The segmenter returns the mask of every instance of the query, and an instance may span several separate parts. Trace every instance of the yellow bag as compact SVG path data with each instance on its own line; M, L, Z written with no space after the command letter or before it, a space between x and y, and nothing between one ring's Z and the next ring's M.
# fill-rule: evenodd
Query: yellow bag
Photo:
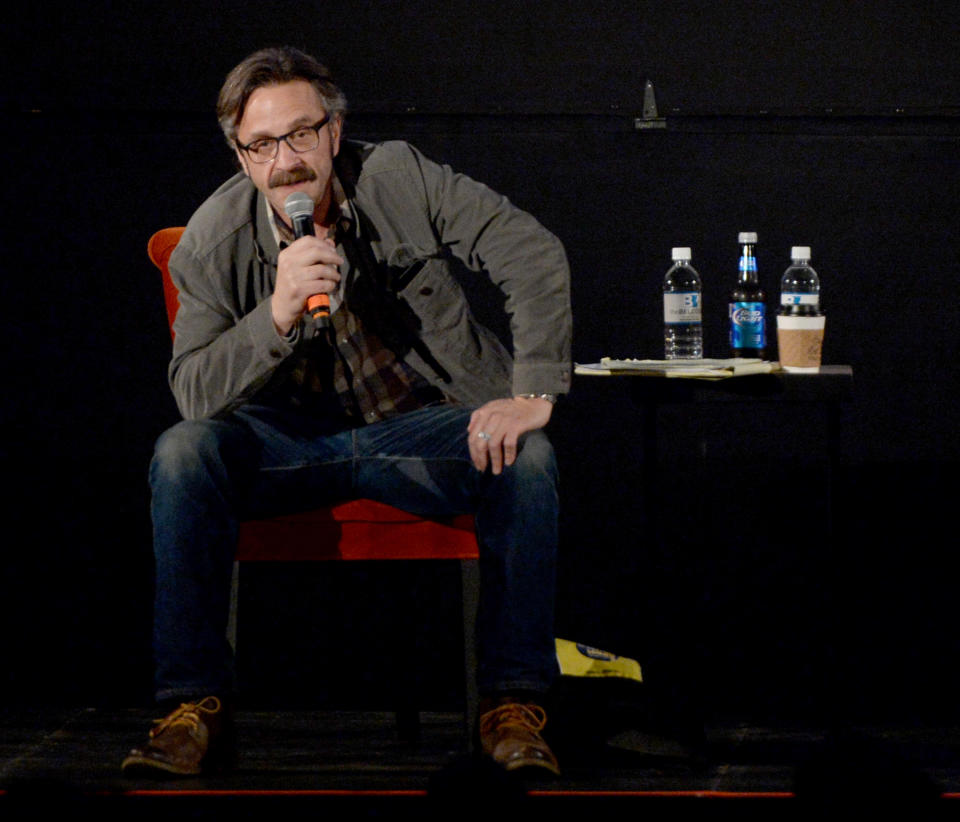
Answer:
M630 679L643 682L640 664L636 660L619 656L568 640L556 638L556 653L562 675L578 677L612 677Z

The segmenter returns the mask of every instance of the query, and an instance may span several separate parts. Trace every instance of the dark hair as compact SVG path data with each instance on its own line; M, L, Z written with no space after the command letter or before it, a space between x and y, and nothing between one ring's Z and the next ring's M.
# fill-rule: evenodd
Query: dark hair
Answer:
M235 144L238 124L242 118L247 101L254 91L260 87L302 80L311 83L319 95L327 112L333 119L342 118L346 111L346 100L342 92L333 81L331 73L321 62L293 47L278 47L259 50L248 57L234 68L228 75L220 91L217 106L217 116L224 135L232 148Z

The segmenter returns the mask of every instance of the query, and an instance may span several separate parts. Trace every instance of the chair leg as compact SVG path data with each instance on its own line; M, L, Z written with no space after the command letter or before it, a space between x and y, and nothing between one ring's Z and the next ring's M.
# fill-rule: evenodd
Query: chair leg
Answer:
M479 601L479 565L476 559L461 560L461 589L462 599L465 697L464 728L467 748L471 753L474 749L474 732L477 720L479 697L477 682L477 671L478 667L476 637L477 612ZM419 737L420 725L419 709L404 698L396 714L398 734L401 739L412 741ZM239 591L239 562L235 561L232 574L227 630L227 638L235 654L237 646L237 622Z
M478 661L477 656L476 631L480 581L478 560L474 559L461 560L461 587L462 591L465 694L465 710L464 714L465 732L468 751L474 752L474 734L477 718L479 699L477 680Z
M227 632L227 638L235 654L237 645L237 618L239 591L239 561L234 561L231 581L230 602L228 615Z
M395 732L399 741L405 743L415 743L420 739L420 720L422 672L419 667L421 663L418 642L421 615L418 609L418 601L414 598L409 601L405 600L392 614L385 628L389 637L389 643L400 655L398 667L390 675L394 697ZM397 591L417 591L422 562L395 562L394 571L399 582Z

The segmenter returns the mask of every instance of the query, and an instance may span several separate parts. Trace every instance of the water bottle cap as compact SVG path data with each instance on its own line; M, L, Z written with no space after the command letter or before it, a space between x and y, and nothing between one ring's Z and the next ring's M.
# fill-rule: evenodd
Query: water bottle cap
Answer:
M741 244L752 244L757 242L757 234L754 232L741 232L738 236L738 242Z
M809 260L811 255L811 251L810 247L796 246L791 248L791 259L796 260Z
M671 252L672 256L672 260L677 261L683 260L684 261L689 261L692 259L691 248L687 247L674 247Z

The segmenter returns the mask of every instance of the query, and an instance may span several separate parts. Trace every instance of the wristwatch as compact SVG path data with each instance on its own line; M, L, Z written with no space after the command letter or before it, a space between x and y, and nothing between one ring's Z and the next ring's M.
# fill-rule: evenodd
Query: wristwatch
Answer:
M558 395L550 393L526 393L516 395L517 397L527 399L542 399L547 401L552 404L556 404Z

